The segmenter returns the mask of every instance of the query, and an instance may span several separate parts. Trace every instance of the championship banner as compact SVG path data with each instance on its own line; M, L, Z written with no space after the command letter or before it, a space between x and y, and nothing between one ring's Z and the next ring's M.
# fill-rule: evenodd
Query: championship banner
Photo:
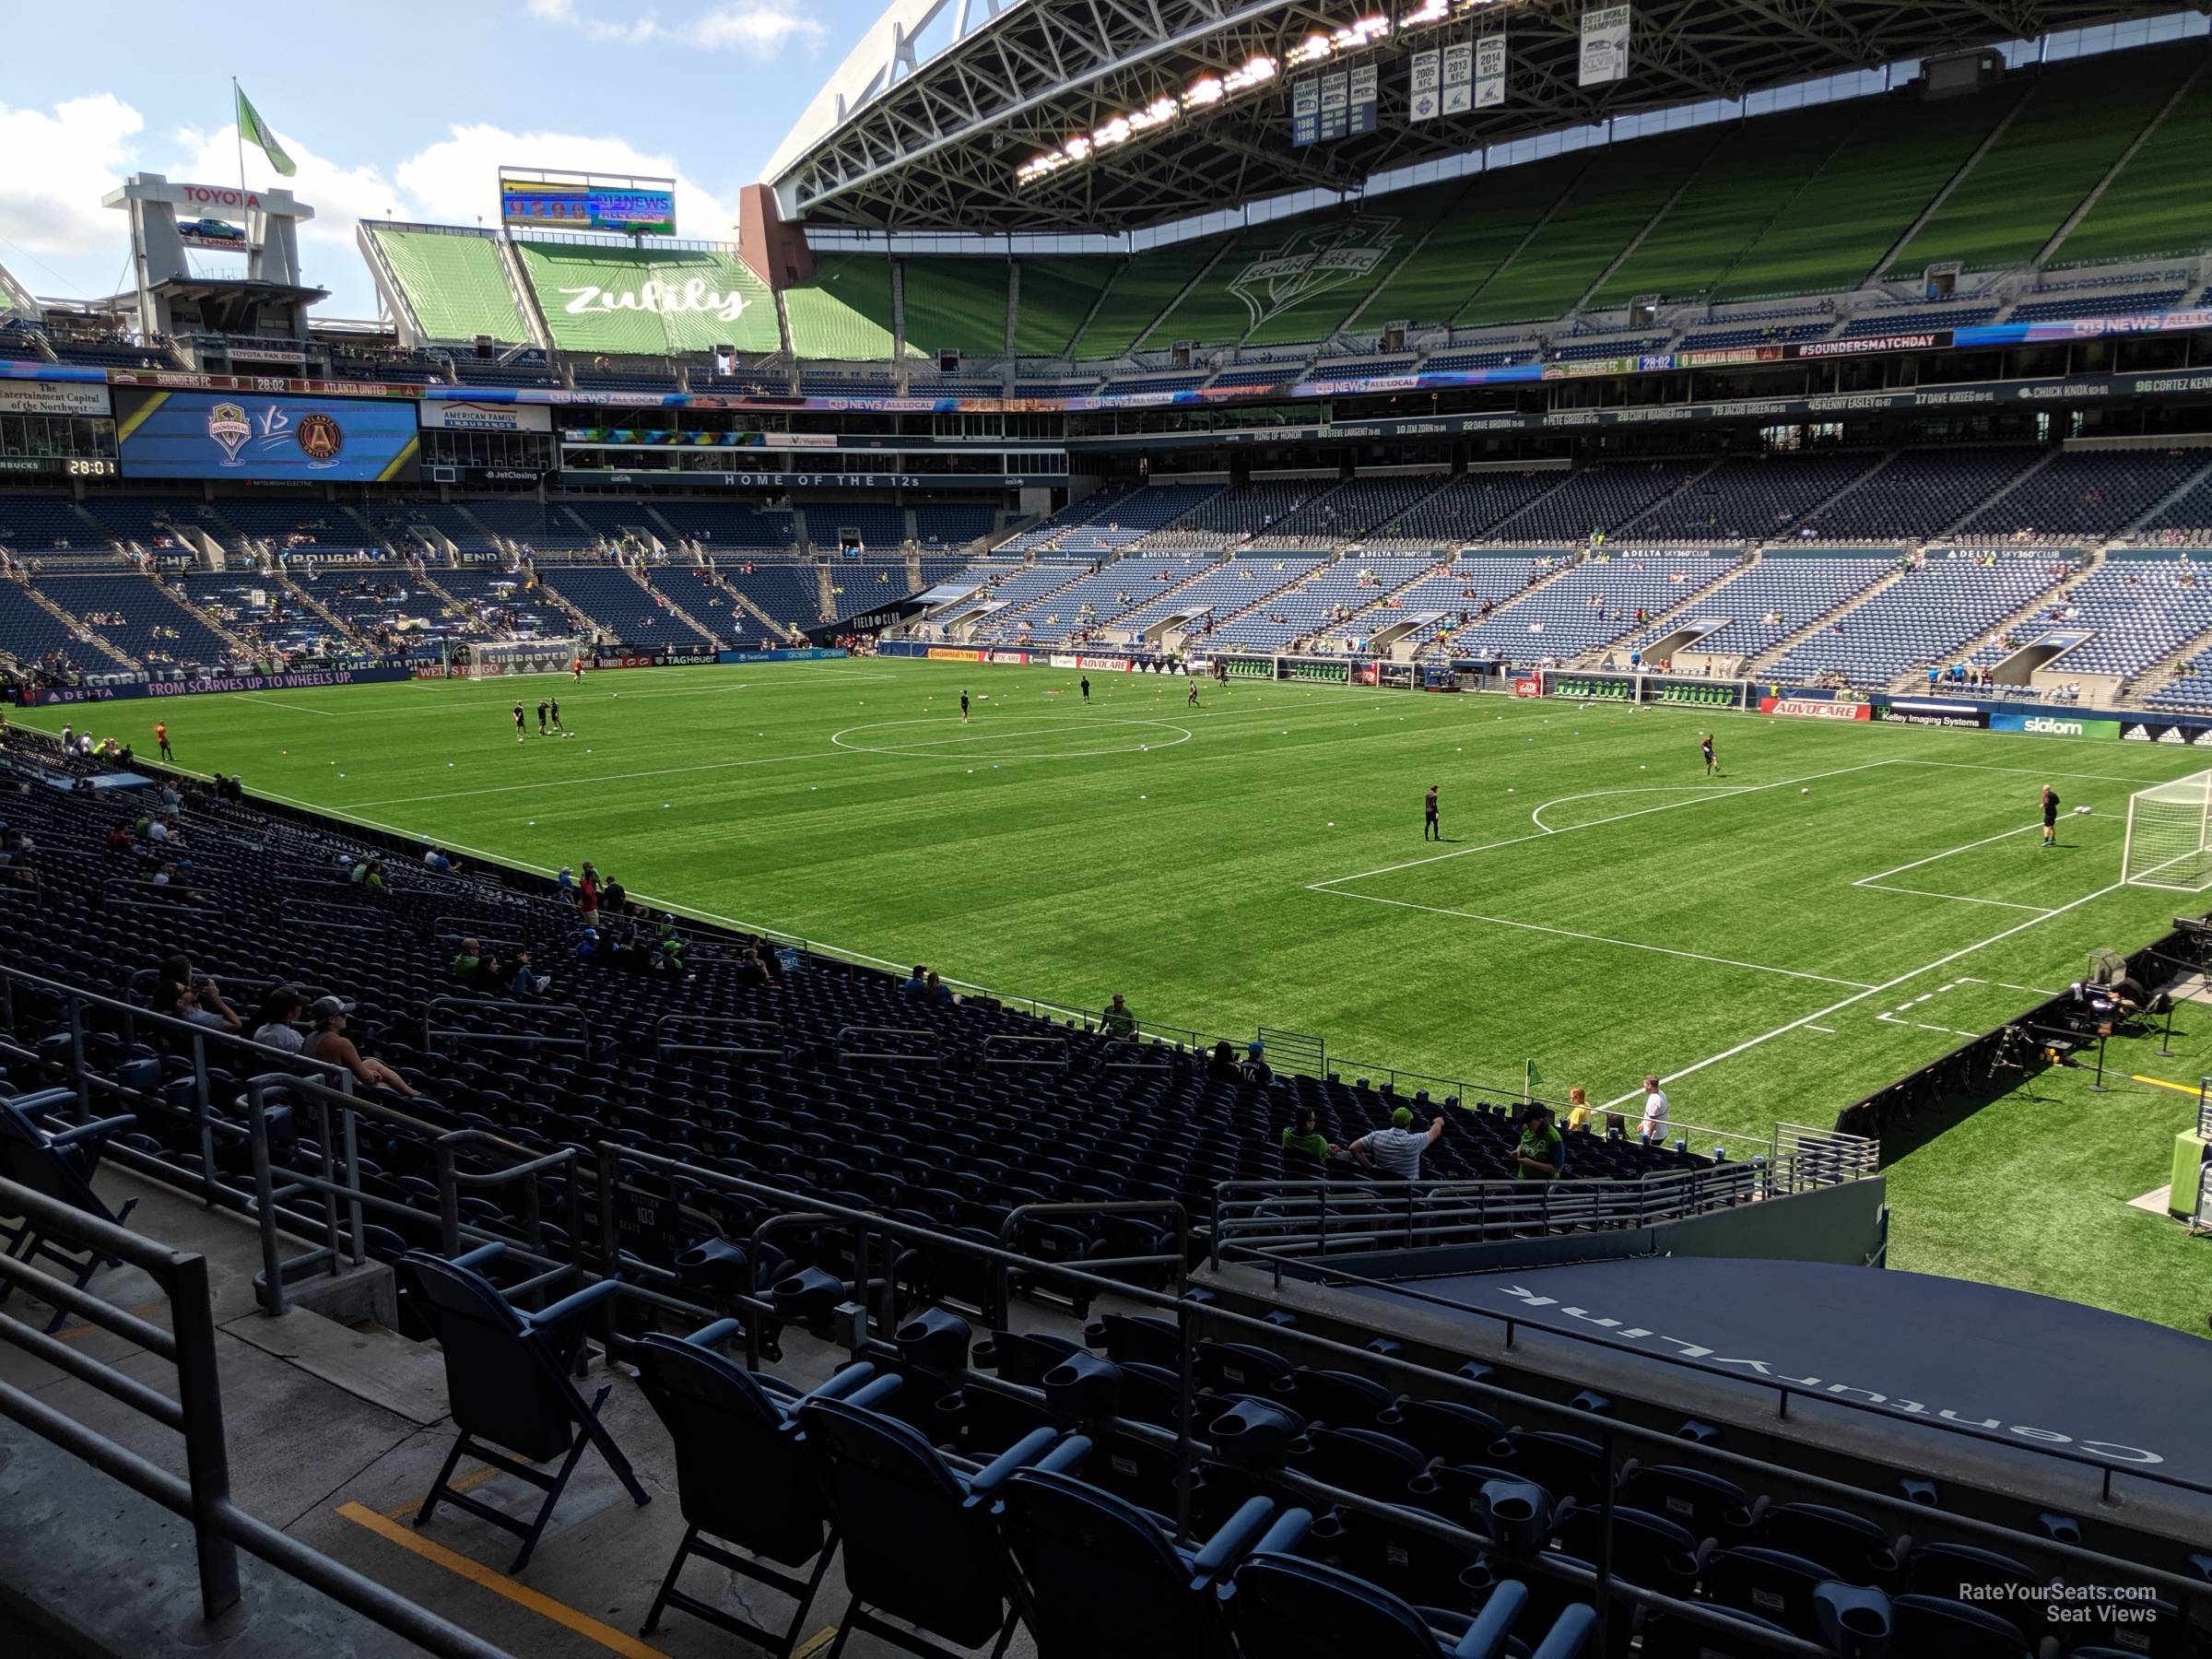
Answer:
M1824 699L1767 696L1759 699L1759 708L1761 714L1824 720L1871 721L1872 706L1864 702Z
M1433 119L1441 111L1440 50L1431 48L1413 53L1410 62L1408 120L1413 123L1424 123Z
M1290 88L1291 128L1290 143L1294 148L1313 145L1319 138L1320 89L1318 78L1309 76L1292 83Z
M1629 50L1632 8L1628 4L1588 9L1582 16L1578 86L1585 87L1625 80L1629 72Z
M0 379L0 413L41 415L105 417L112 411L106 384L68 382Z
M1501 106L1505 100L1508 52L1506 36L1500 34L1486 37L1477 42L1475 61L1474 107L1479 111Z
M1371 64L1355 67L1349 72L1348 93L1349 101L1347 133L1354 136L1372 134L1377 130L1379 105L1379 67Z
M1447 45L1442 51L1441 111L1446 115L1465 114L1472 108L1475 68L1475 44L1471 41L1458 41Z
M1335 71L1320 77L1319 138L1323 141L1336 141L1347 135L1348 102L1348 74L1344 71Z

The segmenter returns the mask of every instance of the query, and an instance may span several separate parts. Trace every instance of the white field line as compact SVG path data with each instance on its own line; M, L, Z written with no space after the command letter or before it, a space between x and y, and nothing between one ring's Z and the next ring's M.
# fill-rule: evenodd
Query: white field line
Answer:
M1453 909L1317 886L1314 889L1340 897L1452 916L1497 926L1664 955L1712 964L1836 985L1870 989L1866 982L1588 933L1490 916Z
M2040 915L2033 916L1987 938L1963 947L1810 1014L1793 1020L1666 1075L1663 1081L1671 1082L1689 1076L1856 1005L1872 996L1903 984L2073 910L2122 889L2129 884L2118 881ZM1607 1109L1641 1097L1640 1088L1605 1103Z
M1677 794L1688 791L1700 794L1740 794L1754 786L1725 786L1716 789L1706 789L1702 785L1668 785L1636 786L1594 791L1547 800L1530 812L1531 820L1547 833L1559 833L1543 822L1542 813L1554 806L1580 800L1646 793Z
M2000 767L1983 764L1906 758L1900 757L1900 763L1949 770L1967 770L2043 778L2053 777L2077 778L2130 784L2139 788L2151 786L2169 780L2043 769Z
M1894 759L1886 759L1792 777L1761 785L1753 785L1699 794L1692 798L1592 819L1559 830L1544 830L1308 884L1311 890L1323 890L1371 877L1544 838L1602 826L1652 814L1706 804L1710 801L1799 785L1827 778L1896 764Z
M334 717L336 712L282 700L261 693L239 693L239 700L254 701L325 717Z
M2013 901L1951 894L1938 891L1876 883L1871 877L1852 883L1854 888L1871 891L1891 893L2041 913L2049 913L2049 908Z
M1968 851L2040 828L2037 823L2032 822L1968 842L1956 847L1878 872L1852 883L1856 887L1865 887L1879 882L1886 877L1933 864Z

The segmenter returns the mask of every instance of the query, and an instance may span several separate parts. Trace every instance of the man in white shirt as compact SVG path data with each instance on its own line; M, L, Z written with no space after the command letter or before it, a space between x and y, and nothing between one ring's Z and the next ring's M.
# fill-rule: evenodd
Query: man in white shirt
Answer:
M1657 1077L1647 1075L1643 1080L1645 1098L1642 1116L1639 1129L1640 1137L1647 1144L1665 1140L1668 1118L1668 1101Z
M1348 1150L1366 1169L1376 1170L1391 1180L1418 1180L1421 1157L1426 1148L1442 1135L1445 1121L1440 1113L1424 1133L1411 1129L1414 1115L1408 1108L1399 1106L1392 1114L1392 1127L1372 1131L1351 1143Z

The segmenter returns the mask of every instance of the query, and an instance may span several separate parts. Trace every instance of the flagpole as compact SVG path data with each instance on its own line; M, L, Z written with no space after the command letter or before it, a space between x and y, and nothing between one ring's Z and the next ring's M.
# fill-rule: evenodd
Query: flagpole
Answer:
M239 100L239 84L234 76L232 79L233 90L234 137L236 144L241 193L242 196L246 189L246 183L242 156L242 123L238 117Z

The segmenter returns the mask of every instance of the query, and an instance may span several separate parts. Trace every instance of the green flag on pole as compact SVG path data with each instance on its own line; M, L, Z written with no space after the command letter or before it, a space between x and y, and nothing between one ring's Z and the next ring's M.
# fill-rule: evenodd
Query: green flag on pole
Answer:
M262 120L242 89L234 83L238 129L241 142L251 142L260 147L276 171L281 176L291 177L296 173L296 165Z
M1540 1071L1533 1059L1524 1062L1524 1099L1533 1099L1535 1089L1542 1080Z

